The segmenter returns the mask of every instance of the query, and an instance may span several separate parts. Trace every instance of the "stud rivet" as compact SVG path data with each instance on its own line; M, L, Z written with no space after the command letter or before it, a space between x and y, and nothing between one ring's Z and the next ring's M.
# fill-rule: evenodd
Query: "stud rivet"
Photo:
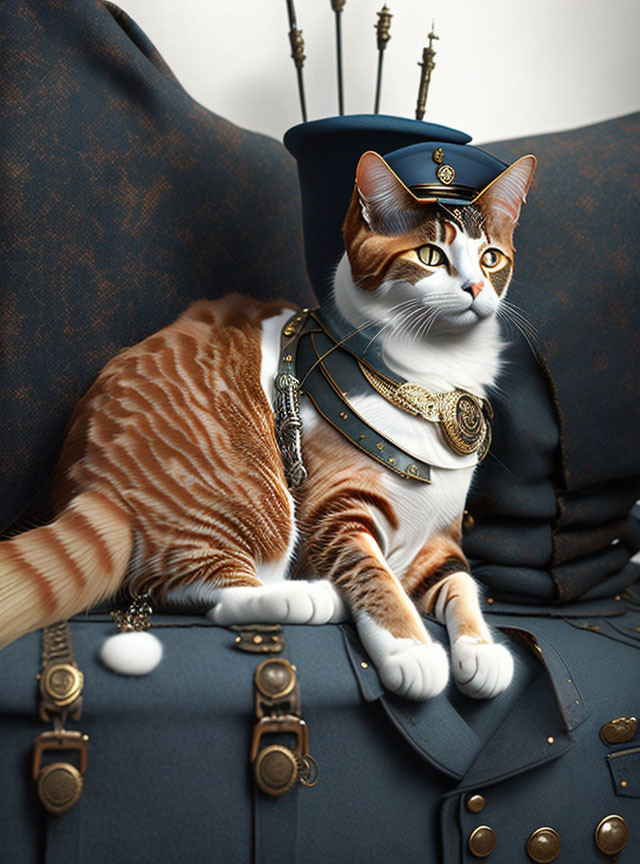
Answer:
M486 803L485 799L482 795L478 794L473 794L466 799L465 804L466 808L469 812L476 813L481 812L484 808Z

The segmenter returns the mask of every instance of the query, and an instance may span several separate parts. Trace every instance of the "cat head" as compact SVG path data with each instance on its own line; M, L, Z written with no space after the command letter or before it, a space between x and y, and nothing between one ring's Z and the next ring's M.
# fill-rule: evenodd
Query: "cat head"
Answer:
M512 278L514 256L513 233L535 169L535 156L524 156L509 167L468 204L442 204L433 199L418 199L377 153L367 152L361 157L357 169L355 190L342 228L355 296L351 298L367 319L385 325L394 314L405 320L413 335L461 333L493 315Z

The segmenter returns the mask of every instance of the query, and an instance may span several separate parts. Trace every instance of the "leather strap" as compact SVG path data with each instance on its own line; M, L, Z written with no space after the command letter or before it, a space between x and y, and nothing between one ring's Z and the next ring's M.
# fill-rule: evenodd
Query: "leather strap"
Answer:
M301 860L298 856L298 805L300 790L297 784L284 793L276 797L265 793L254 780L253 788L254 864L279 864ZM285 650L281 650L274 662L283 661L286 667L277 674L258 677L259 670L264 668L264 662L257 667L254 677L257 724L284 711L299 717L300 711L299 687L294 668L283 656ZM276 741L276 746L287 748L291 741L290 732L281 737L269 732L269 743ZM294 670L293 689L289 689L285 671L287 666ZM280 681L286 691L279 695L277 686ZM268 695L270 685L276 688L270 699ZM281 634L281 646L285 648L284 634ZM261 735L257 746L263 745ZM261 679L264 683L263 690L259 685Z
M317 311L304 310L289 319L282 330L280 363L276 384L276 433L289 486L297 486L306 476L300 454L300 429L297 400L300 393L308 396L319 414L356 447L393 472L406 478L429 484L431 466L404 450L365 421L355 410L347 398L343 381L360 382L366 387L370 387L358 365L358 358L334 341L317 316Z
M52 722L53 729L42 733L34 741L32 775L37 784L38 795L44 807L51 813L58 815L70 809L78 800L82 792L84 775L87 764L88 735L65 729L67 719L80 720L84 679L74 659L68 623L64 621L43 629L42 642L42 669L38 677L41 700L39 707L40 719L46 723ZM52 751L56 753L74 753L76 758L72 761L56 761L43 764L43 753Z

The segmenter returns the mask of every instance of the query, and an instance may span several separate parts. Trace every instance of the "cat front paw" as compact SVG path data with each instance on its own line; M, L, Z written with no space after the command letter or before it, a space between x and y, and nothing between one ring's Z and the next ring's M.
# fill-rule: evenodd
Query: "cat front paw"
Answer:
M339 591L329 582L324 580L308 581L285 581L274 585L251 588L242 587L221 589L218 594L217 603L206 615L218 625L259 623L278 624L303 624L316 625L341 622L347 619L349 614L348 609Z
M468 636L461 636L453 644L451 650L451 666L454 679L459 691L472 698L481 699L492 698L506 689L512 680L514 668L512 656L505 646L492 643L482 643Z
M449 664L446 652L441 645L435 643L423 644L407 639L397 640L398 646L376 665L381 681L386 688L397 695L414 700L424 700L432 698L440 693L447 684L449 673Z

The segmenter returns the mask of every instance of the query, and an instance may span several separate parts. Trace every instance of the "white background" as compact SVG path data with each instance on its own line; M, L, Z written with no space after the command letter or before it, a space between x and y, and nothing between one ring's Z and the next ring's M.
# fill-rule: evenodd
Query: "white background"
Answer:
M478 142L578 127L640 109L640 0L419 0L386 0L393 16L390 42L385 55L381 112L414 117L420 70L417 66L433 19L439 38L425 119L466 130ZM206 107L243 127L281 137L288 127L301 121L295 71L290 55L286 0L120 0L119 5L140 25L165 58L189 93ZM295 0L298 23L305 40L305 80L309 119L337 114L334 19L329 0ZM342 16L346 114L373 111L377 55L374 24L385 0L347 0Z

